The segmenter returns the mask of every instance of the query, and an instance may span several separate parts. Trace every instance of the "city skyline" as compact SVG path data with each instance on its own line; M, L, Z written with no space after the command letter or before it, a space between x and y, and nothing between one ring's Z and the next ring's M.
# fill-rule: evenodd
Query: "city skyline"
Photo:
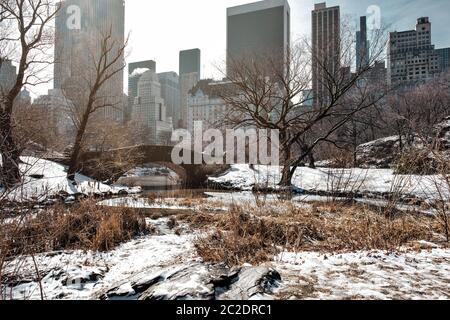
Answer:
M216 65L224 66L226 49L226 8L256 2L247 0L197 0L193 3L179 0L169 0L159 1L155 6L155 1L137 4L137 0L125 0L126 7L125 12L126 33L131 32L129 44L126 57L127 63L151 59L157 62L157 72L178 71L178 51L191 48L200 48L202 52L202 78L213 78L220 79L222 75L217 70ZM352 20L358 21L359 17L366 14L366 9L371 5L377 5L381 7L382 19L388 24L392 24L389 30L408 30L419 16L428 16L433 24L433 42L437 48L450 47L450 35L445 30L445 11L441 7L450 5L446 0L435 0L428 2L418 0L412 1L401 0L397 1L380 0L376 1L363 0L356 3L350 0L329 0L327 6L339 5L343 16L350 16ZM291 36L294 41L302 36L311 36L311 11L316 3L323 2L318 0L290 0L291 14ZM33 96L44 94L52 87L53 83L29 88ZM161 30L161 25L167 22L167 15L162 14L169 11L173 13L170 19L178 22ZM123 89L127 93L127 82ZM203 12L208 12L208 16L204 16ZM174 6L179 9L174 11ZM183 24L183 28L178 27Z

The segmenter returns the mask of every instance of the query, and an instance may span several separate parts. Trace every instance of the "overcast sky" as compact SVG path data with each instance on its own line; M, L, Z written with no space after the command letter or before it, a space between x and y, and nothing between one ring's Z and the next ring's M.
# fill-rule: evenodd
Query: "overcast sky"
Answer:
M178 72L178 54L181 49L200 48L202 53L202 78L219 76L215 66L222 64L225 56L226 44L226 8L256 1L247 0L125 0L126 6L126 29L130 34L130 42L127 62L151 59L155 60L157 64L157 72L174 71ZM433 40L437 47L450 47L450 32L448 32L448 23L450 8L450 0L328 0L327 5L341 5L341 14L356 18L366 14L367 8L371 5L379 5L383 21L392 25L392 29L399 30L414 29L416 18L420 16L429 16L432 22ZM311 11L316 3L323 1L317 0L289 0L291 11L291 21L292 39L311 34ZM34 93L44 93L47 88L42 87L34 89Z

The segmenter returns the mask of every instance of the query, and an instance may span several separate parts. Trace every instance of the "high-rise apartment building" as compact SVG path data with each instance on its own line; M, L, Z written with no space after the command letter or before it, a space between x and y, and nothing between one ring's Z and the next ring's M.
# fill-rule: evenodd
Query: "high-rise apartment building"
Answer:
M118 54L118 50L124 45L125 37L125 7L124 0L61 0L59 4L59 9L56 15L54 83L54 88L63 90L64 94L72 101L78 101L81 91L86 91L83 87L87 78L92 78L91 74L95 68L95 61L99 60L100 48L100 42L111 30L111 40L110 44L114 42L114 47L110 53L111 57ZM123 105L123 72L119 72L105 83L98 96L104 97L109 107L102 109L101 116L118 121L122 121L124 111L118 110L117 105ZM122 67L124 63L123 55L117 62L115 69Z
M168 118L172 118L172 123L178 123L180 116L180 93L179 78L177 72L166 72L162 73L159 73L158 76L161 87L161 95L164 100L166 107L166 113Z
M315 5L312 15L312 84L314 105L321 105L328 100L328 90L327 86L329 82L329 75L333 76L338 74L341 70L340 63L340 6L327 7L325 3L320 3Z
M180 51L179 58L179 68L180 98L180 115L177 123L175 123L177 128L187 128L188 116L188 98L189 92L197 83L200 79L201 75L201 54L200 49L193 49L189 50Z
M358 70L368 66L370 61L369 62L370 56L368 39L367 30L367 19L365 15L360 18L360 31L356 31L356 66Z
M280 61L284 61L286 52L289 48L290 44L290 7L287 0L266 0L257 2L233 7L227 9L227 73L230 73L233 61L238 61L250 56L259 57L269 54L280 56Z
M433 44L432 46L431 23L428 17L418 18L415 30L411 30L399 32L392 32L389 34L388 49L388 83L392 85L410 86L433 78L441 72L440 58Z

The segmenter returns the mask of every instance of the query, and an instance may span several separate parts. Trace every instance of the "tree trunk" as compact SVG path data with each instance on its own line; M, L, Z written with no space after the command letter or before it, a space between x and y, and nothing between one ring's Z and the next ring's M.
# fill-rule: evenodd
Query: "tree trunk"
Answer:
M290 153L289 149L288 151L284 151L282 176L280 181L279 184L280 187L291 187L292 183L291 164Z
M280 187L291 187L292 185L292 177L293 175L291 173L290 166L289 164L285 164L283 167L282 176L280 181L279 184Z
M3 183L5 188L9 189L21 182L21 176L19 167L20 159L20 152L16 144L12 135L11 120L11 116L7 113L2 110L8 110L7 105L2 105L0 111L0 151L2 158L2 165L0 169L0 179Z
M85 132L89 118L89 112L87 111L84 115L80 126L78 130L77 129L77 134L72 152L67 173L67 178L74 184L76 184L75 177L78 169L78 163L79 157L82 147L82 143ZM87 108L90 110L90 107Z
M309 167L312 169L316 169L315 160L313 152L311 152L313 151L309 152L308 156L309 160Z

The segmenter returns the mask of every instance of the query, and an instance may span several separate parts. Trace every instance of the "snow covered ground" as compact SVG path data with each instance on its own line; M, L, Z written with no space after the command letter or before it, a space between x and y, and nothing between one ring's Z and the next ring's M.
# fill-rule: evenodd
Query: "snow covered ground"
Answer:
M194 240L204 235L196 231L189 231L186 226L179 226L185 231L178 235L168 227L169 217L147 221L157 229L157 233L130 241L107 253L72 251L57 252L37 255L36 260L41 280L39 284L33 260L29 257L20 257L8 262L3 279L9 285L0 289L1 296L8 299L40 299L42 294L45 299L87 299L112 298L135 299L143 290L148 297L159 298L214 297L214 289L210 284L211 265L202 263L195 250ZM363 251L334 254L315 252L282 253L264 266L276 270L282 276L274 292L260 296L269 299L450 299L450 250L422 242L426 249L419 252L403 249L398 252ZM293 181L297 187L312 191L331 191L388 192L396 190L426 199L435 198L436 182L440 184L440 178L435 176L395 176L391 170L358 169L340 170L299 168ZM82 175L77 175L78 186L72 186L67 180L63 166L47 161L34 158L25 158L21 170L27 174L23 188L7 195L10 200L43 200L62 191L70 195L81 193L117 193L119 189L96 182ZM181 199L165 199L158 201L132 197L102 201L101 204L161 209L198 209L200 204L222 212L235 203L253 205L260 201L277 204L280 199L276 194L258 198L250 192L207 192L208 197L188 205ZM268 167L257 167L255 171L244 165L235 165L225 175L209 180L237 189L250 191L256 183L274 187L279 180L280 168ZM291 201L299 203L315 196L295 196ZM232 300L238 296L224 295Z
M279 255L274 263L274 267L281 275L283 281L276 292L277 298L290 299L375 299L379 300L402 299L450 299L450 250L437 248L419 252L409 251L398 253L393 253L378 251L366 251L331 255L327 255L316 252L290 253L284 253Z
M151 276L163 271L175 269L194 260L192 240L195 234L178 236L169 231L166 225L168 219L160 219L156 221L148 221L157 227L160 234L143 237L126 243L107 253L84 252L80 251L43 254L36 257L39 272L42 278L41 282L45 299L51 300L58 299L76 299L80 300L95 299L97 294L106 290L112 285L120 283L124 290L131 282ZM31 258L18 258L8 264L5 272L6 276L19 273L22 282L12 288L4 288L2 294L6 299L41 299L39 284L36 280L36 272Z
M194 249L193 240L202 235L196 233L177 235L167 227L168 218L163 218L155 221L149 220L159 230L159 234L146 236L126 243L108 253L80 252L61 252L38 255L36 258L45 299L76 299L80 300L106 298L117 299L133 299L142 298L142 291L149 290L146 294L151 297L170 299L192 297L200 299L209 299L214 297L215 291L211 284L210 275L212 266L201 262ZM365 251L328 255L317 252L282 253L271 262L264 265L252 267L246 264L244 273L253 269L257 273L262 267L277 271L282 276L271 292L260 295L256 292L253 298L266 299L450 299L450 250L439 248L433 244L422 243L431 249L419 252L411 251L403 251L395 253L380 251ZM17 273L23 281L2 290L3 297L7 299L41 299L40 285L36 280L36 273L31 258L15 259L7 266L6 277ZM219 298L226 299L242 299L242 292L231 289Z
M62 165L49 161L32 157L21 157L22 162L20 169L24 176L24 180L21 186L7 193L0 188L0 199L5 198L11 201L21 202L30 201L36 201L40 202L63 193L67 196L79 194L98 195L107 193L116 194L125 191L128 193L137 193L141 191L139 187L131 189L126 187L118 186L109 186L99 182L80 174L75 175L77 184L75 187L66 177L66 168Z
M297 169L293 179L293 184L298 188L313 192L323 191L327 192L334 191L344 192L379 193L400 193L404 195L411 195L423 199L434 199L438 193L438 187L449 200L450 198L450 188L440 176L395 175L392 169L333 169L323 168L313 169L302 167ZM281 174L281 167L267 166L256 166L254 171L247 165L233 165L229 171L223 175L218 177L210 177L209 181L213 183L229 189L249 191L255 186L262 186L275 188L280 180Z
M215 203L211 197L211 200L198 198L199 199L175 198L163 198L149 199L137 197L121 197L123 198L106 199L98 203L101 205L115 207L126 207L148 209L180 210L193 210L216 211L227 211L230 207Z

